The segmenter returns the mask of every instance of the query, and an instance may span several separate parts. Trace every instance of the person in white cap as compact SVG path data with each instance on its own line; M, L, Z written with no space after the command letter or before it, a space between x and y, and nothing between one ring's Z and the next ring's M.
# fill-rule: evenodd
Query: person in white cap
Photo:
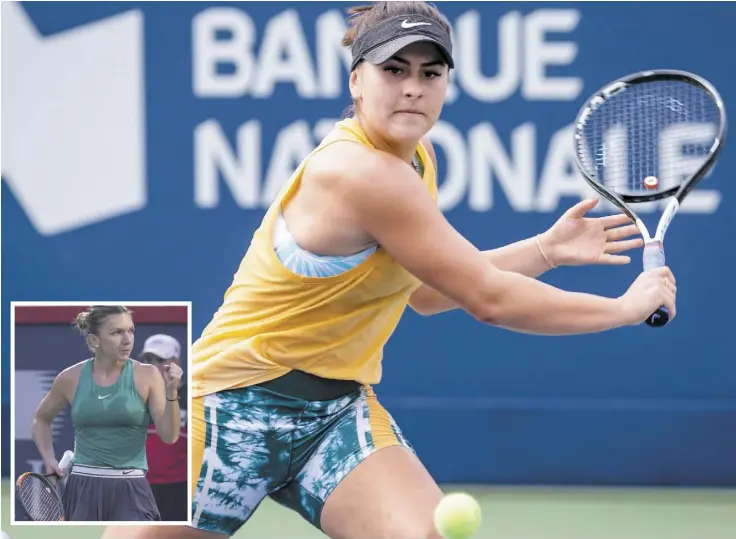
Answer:
M179 399L181 422L180 438L174 445L164 444L154 429L149 426L146 449L149 466L147 477L160 513L162 521L188 521L187 486L188 469L187 452L187 397L186 386L183 380L179 390ZM139 359L143 363L147 363L156 366L163 375L167 365L174 363L181 366L181 346L177 338L164 334L155 334L146 339Z

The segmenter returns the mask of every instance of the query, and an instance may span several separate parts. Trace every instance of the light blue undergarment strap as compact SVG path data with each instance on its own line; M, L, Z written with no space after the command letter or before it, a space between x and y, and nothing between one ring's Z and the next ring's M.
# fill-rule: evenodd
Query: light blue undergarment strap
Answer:
M357 266L366 260L377 248L377 244L354 254L342 256L322 256L314 254L301 248L296 242L286 225L283 215L279 214L276 223L273 237L275 251L279 259L287 269L298 275L306 277L331 277L339 275Z

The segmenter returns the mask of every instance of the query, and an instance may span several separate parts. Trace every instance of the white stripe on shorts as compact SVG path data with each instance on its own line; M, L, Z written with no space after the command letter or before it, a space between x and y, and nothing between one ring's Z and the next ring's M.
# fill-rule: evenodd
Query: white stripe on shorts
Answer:
M356 411L356 423L357 435L361 450L361 455L364 460L371 453L367 438L367 434L370 430L370 426L369 417L365 417L369 414L367 403L367 395L365 389L361 387L361 394L355 403Z

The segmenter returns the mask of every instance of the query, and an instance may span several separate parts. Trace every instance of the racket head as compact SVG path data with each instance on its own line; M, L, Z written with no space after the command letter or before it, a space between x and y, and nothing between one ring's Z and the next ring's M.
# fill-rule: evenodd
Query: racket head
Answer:
M727 130L726 110L721 97L713 85L703 78L688 72L675 70L652 70L631 74L606 85L593 94L579 110L574 126L575 161L586 181L599 193L635 219L629 203L654 201L674 196L680 201L705 175L713 165L724 144ZM654 186L643 181L651 176L658 180Z
M65 517L63 503L55 485L49 480L48 476L32 472L26 472L21 475L16 482L16 494L28 518L33 521L64 521Z

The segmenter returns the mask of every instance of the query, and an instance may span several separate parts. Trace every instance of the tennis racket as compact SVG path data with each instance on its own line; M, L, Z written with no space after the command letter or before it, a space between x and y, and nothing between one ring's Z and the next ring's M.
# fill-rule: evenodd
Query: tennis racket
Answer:
M54 473L46 474L26 472L19 477L16 483L16 492L24 511L29 519L33 521L65 521L65 515L64 508L60 492L61 486L61 478L55 484L49 479L58 476ZM67 450L58 465L67 474L73 458L73 452Z
M632 74L610 83L591 96L580 110L575 122L574 137L576 164L586 180L597 192L618 207L634 221L644 239L643 268L648 271L665 265L664 240L667 229L686 196L713 166L724 144L727 128L725 107L716 89L706 80L688 72L673 70L652 70ZM666 204L653 237L633 208L632 204L658 201L672 199ZM645 321L652 327L664 326L671 318L667 308L662 306Z
M62 500L56 486L48 479L56 474L40 474L32 472L26 472L19 477L16 483L16 489L17 495L28 518L33 521L65 521L65 516Z

